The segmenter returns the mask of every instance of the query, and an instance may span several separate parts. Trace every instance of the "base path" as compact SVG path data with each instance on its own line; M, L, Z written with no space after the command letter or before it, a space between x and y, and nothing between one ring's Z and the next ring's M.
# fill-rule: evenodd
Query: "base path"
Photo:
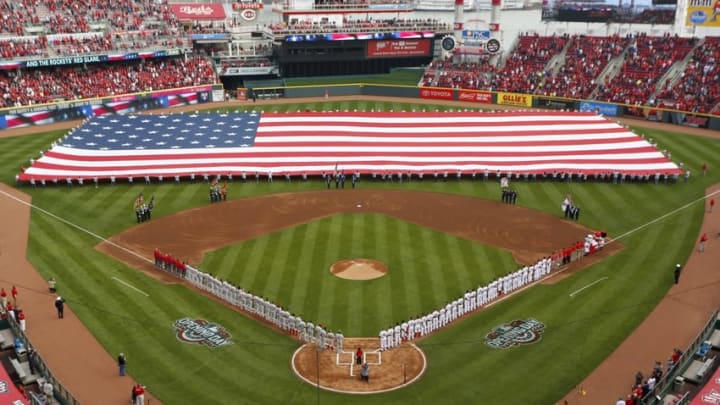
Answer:
M378 213L510 251L519 263L532 264L556 250L570 246L593 231L579 224L548 213L523 207L458 195L428 192L392 190L347 189L278 194L233 200L217 204L212 204L159 218L130 228L98 245L99 249L137 268L156 273L151 260L154 247L168 253L181 252L188 263L195 264L201 261L204 253L245 240L340 213ZM592 257L599 258L622 249L622 244L612 243ZM149 260L141 260L137 256L128 254L127 249L144 256ZM591 261L579 260L578 265ZM357 204L362 204L362 209L357 209ZM117 249L122 245L126 250Z
M58 319L54 305L56 295L49 292L47 283L26 259L30 217L30 196L0 183L0 222L6 231L0 233L0 266L3 270L0 284L7 292L14 284L18 289L18 305L27 314L27 335L38 353L46 363L54 375L76 398L82 404L126 405L129 401L131 387L136 383L130 376L120 377L114 356L109 354L74 314L72 310L72 301L66 304L63 319ZM153 405L162 403L146 393L146 400L150 399Z

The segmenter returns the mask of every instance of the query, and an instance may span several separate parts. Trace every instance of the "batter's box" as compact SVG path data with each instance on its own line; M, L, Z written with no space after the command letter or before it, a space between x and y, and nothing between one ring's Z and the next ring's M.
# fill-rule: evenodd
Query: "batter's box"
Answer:
M347 352L343 351L343 352L336 353L336 364L342 366L348 366L353 364L353 353L351 352ZM347 361L345 361L345 358L347 358Z
M364 355L364 361L369 365L380 365L382 362L382 352L378 351L373 351L371 352L365 352Z

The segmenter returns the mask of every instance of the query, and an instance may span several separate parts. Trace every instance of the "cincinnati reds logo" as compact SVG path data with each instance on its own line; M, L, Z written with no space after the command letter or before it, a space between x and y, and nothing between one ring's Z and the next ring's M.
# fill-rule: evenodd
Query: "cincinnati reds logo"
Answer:
M515 320L509 323L499 325L494 328L492 332L488 333L485 338L485 344L491 348L502 349L508 348L516 345L523 344L525 345L534 343L540 340L543 331L545 327L543 323L537 320L531 318L526 320Z
M197 344L212 348L218 347L223 345L230 344L231 335L221 326L203 319L183 318L175 321L174 325L177 339L185 343Z

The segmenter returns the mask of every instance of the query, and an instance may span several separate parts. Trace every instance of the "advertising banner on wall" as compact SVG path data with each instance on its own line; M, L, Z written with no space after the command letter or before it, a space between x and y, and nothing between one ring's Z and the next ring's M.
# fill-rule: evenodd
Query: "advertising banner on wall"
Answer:
M431 41L428 39L403 39L401 40L387 40L369 41L367 44L367 58L400 57L430 56L431 50Z
M208 85L191 88L165 90L152 93L146 93L80 101L66 102L60 102L51 104L13 108L0 111L0 129L8 129L76 120L107 114L125 114L161 108L210 102L213 86Z
M453 100L453 89L435 88L427 88L423 87L419 89L420 91L420 98L429 99Z
M686 26L716 27L720 27L720 0L689 0L686 18Z
M225 19L226 16L224 7L222 3L174 3L169 5L171 10L180 20L212 20Z
M531 107L533 97L530 95L516 93L498 92L497 104L518 106Z
M618 106L614 104L598 102L586 101L581 101L579 104L579 111L584 112L595 112L603 115L610 116L617 116L619 113Z
M552 98L542 97L536 97L536 107L543 108L559 110L574 110L575 106L575 101L571 100L556 99Z
M465 101L483 103L492 103L492 93L485 91L478 91L462 90L458 90L458 101Z

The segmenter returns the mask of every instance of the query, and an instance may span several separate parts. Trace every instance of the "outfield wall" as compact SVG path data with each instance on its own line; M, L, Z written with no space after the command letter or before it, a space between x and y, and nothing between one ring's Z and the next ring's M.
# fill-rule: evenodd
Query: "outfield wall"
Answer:
M254 88L249 90L260 98L294 98L348 96L375 96L446 101L459 101L483 104L494 104L498 107L556 109L597 112L606 116L626 116L683 126L720 130L720 115L690 113L677 110L614 103L507 92L378 84L354 83L344 84L310 85ZM0 109L0 130L82 119L105 114L123 114L169 107L225 101L225 92L221 85L206 85L144 93L137 93L113 97Z
M156 109L212 102L224 101L224 91L222 85L205 85L148 92L136 93L110 97L58 102L45 104L0 109L0 130L47 124L89 118L95 116L109 114L125 114Z

